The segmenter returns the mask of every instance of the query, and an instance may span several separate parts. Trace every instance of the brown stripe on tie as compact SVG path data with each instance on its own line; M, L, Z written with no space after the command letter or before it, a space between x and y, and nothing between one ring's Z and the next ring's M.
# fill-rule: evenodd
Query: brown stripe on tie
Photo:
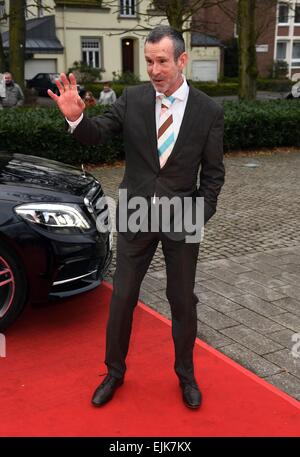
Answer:
M173 118L171 114L166 120L160 127L158 131L158 137L159 139L168 128L171 125L173 121Z

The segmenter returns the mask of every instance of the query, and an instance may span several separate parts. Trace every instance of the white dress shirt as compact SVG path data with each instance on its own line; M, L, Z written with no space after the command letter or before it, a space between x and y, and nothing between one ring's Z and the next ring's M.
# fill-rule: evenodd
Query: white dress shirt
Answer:
M175 99L175 100L170 107L169 110L173 117L174 144L175 143L180 129L185 110L187 102L189 91L189 87L187 83L184 75L182 75L183 79L183 83L181 85L172 95ZM156 105L155 109L156 113L156 131L158 135L159 124L159 120L161 109L161 105L162 101L161 99L164 94L156 91Z

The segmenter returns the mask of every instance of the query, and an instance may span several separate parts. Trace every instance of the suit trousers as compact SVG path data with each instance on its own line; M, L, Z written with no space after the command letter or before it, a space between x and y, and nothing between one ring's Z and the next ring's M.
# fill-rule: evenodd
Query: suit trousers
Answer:
M122 378L127 370L125 361L128 350L134 310L138 300L141 284L157 248L159 242L161 242L166 264L167 285L166 294L170 305L172 318L172 333L175 349L175 371L180 380L184 382L194 382L193 352L197 329L197 313L196 306L198 299L194 293L195 276L199 247L199 243L188 243L184 241L175 241L170 239L163 233L139 232L133 240L128 240L122 233L118 233L116 267L113 282L113 289L106 335L106 352L105 361L109 373L118 378Z

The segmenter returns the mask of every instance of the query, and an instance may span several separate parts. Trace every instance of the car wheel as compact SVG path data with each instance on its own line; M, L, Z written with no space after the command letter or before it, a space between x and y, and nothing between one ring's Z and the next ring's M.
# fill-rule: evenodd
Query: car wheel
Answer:
M26 301L27 289L27 283L24 271L15 254L10 250L9 250L0 243L0 331L8 327L19 315L23 309Z

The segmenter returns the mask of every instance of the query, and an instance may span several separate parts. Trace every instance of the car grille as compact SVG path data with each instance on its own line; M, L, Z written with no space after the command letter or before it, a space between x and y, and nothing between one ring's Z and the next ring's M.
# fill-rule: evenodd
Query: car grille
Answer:
M99 232L103 233L111 230L111 223L107 201L103 191L99 183L95 182L94 186L89 190L84 199L84 203L88 211L96 222L96 225Z

